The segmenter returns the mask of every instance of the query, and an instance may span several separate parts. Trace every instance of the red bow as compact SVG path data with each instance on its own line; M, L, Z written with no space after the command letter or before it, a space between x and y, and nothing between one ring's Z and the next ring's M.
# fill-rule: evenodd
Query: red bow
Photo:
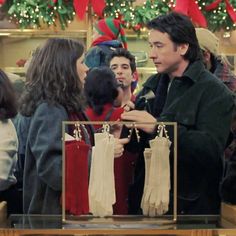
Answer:
M84 19L85 14L86 10L86 8L90 2L92 7L94 11L98 16L102 17L103 13L103 10L105 6L105 1L103 0L74 0L74 2L73 2L75 10L77 14L81 20Z
M0 0L0 4L4 4L5 0Z
M236 12L235 14L234 9L231 5L229 1L230 0L224 0L226 5L226 9L233 22L236 22ZM216 1L210 4L205 7L206 10L209 11L216 9L221 2L223 1L221 0L216 0Z
M196 0L176 0L176 5L174 9L174 11L176 11L186 15L190 17L194 23L198 24L198 26L205 27L207 27L207 22L204 16L200 10L199 9L198 4L194 1Z

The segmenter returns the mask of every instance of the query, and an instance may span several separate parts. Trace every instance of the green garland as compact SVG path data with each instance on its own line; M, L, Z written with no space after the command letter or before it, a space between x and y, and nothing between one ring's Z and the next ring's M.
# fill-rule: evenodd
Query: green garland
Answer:
M198 0L199 3L198 3L201 8L201 10L204 15L205 16L208 23L208 28L214 32L214 31L218 31L222 29L225 31L227 31L236 30L236 22L234 23L230 17L226 9L226 5L224 0L221 1L221 2L215 10L210 11L206 11L205 8L205 7L213 2L215 2L215 0ZM235 14L236 12L236 0L229 0L229 1L231 5L235 10Z
M52 25L56 25L56 19L59 19L60 24L62 29L66 28L69 22L73 20L75 15L73 5L73 1L65 0L23 0L25 1L19 0L8 0L4 6L8 13L10 20L15 22L20 26L18 27L22 29L29 28L40 28L42 24L47 24L48 26Z
M135 31L141 32L140 31L146 22L158 15L162 15L167 13L171 11L175 1L171 0L148 0L141 6L129 7L123 8L120 7L121 11L126 12L123 15L124 24L127 28L131 28ZM236 30L236 23L233 22L228 13L226 9L226 5L224 0L222 0L216 9L212 11L206 11L205 7L216 0L198 0L198 4L200 8L208 23L208 28L213 31L217 31L222 29L226 31ZM107 16L111 16L112 17L116 16L116 12L119 7L111 0L107 0L107 7L105 12ZM234 7L236 14L236 0L229 0L232 7ZM123 0L123 5L128 6L128 0ZM113 3L113 7L110 6L111 3Z
M13 21L17 23L21 29L28 28L40 28L43 23L49 25L56 25L56 20L58 18L62 29L66 28L69 22L73 20L75 13L73 5L73 0L7 0L3 7L8 14L11 21ZM175 2L174 0L148 0L142 5L135 5L135 0L106 0L106 6L104 10L104 15L107 17L112 17L121 19L125 27L132 29L137 32L140 32L145 25L147 21L159 15L165 14L171 11L172 7ZM208 23L208 28L213 31L217 31L222 29L225 31L236 30L236 23L233 22L226 10L226 5L224 0L222 0L217 9L210 11L205 11L205 6L210 4L216 0L198 0L198 4ZM236 9L236 0L229 0L230 4Z
M170 8L165 1L155 0L148 0L141 6L137 6L133 7L133 2L128 1L124 0L120 1L106 0L105 16L110 17L121 18L121 19L124 23L125 28L130 28L137 32L141 32L139 31L144 27L147 22L155 17L160 14L165 14L170 11Z

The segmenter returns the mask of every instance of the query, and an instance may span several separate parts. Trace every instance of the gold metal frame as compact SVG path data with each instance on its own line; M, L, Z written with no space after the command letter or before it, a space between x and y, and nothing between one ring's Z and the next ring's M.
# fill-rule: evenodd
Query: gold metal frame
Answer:
M174 130L174 164L173 173L174 177L173 181L174 181L173 185L174 189L173 194L174 192L173 201L173 217L160 216L152 218L134 215L136 216L129 215L125 216L121 215L111 216L102 218L94 217L90 215L86 216L75 216L66 218L65 205L65 131L66 125L73 125L77 124L88 125L100 125L105 124L113 125L117 124L128 125L133 125L135 122L113 121L98 122L96 121L64 121L62 125L62 142L63 140L62 149L62 164L63 162L62 169L62 221L65 223L72 223L81 225L92 224L100 224L104 225L111 224L121 224L125 222L131 222L140 224L141 223L151 224L151 222L156 224L161 225L173 224L177 222L177 122L156 122L155 124L157 125L163 124L167 126L173 126ZM138 124L154 124L149 122L136 122Z

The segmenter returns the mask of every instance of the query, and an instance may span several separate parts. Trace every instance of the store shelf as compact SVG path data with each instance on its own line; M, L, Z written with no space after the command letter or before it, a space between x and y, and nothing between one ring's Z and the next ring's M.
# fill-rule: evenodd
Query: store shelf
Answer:
M17 29L0 29L0 37L10 37L21 38L19 37L28 38L35 37L39 38L57 37L67 37L86 38L87 34L87 30L72 30L68 31L58 30L41 30L27 29L23 30Z

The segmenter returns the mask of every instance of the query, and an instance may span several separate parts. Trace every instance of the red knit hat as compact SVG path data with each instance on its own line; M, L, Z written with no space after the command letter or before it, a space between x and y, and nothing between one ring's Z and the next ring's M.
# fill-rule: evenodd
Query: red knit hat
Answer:
M123 43L123 47L127 49L127 41L123 27L121 23L118 19L108 18L104 19L102 19L97 22L94 26L103 39L103 41L114 40L118 39Z

